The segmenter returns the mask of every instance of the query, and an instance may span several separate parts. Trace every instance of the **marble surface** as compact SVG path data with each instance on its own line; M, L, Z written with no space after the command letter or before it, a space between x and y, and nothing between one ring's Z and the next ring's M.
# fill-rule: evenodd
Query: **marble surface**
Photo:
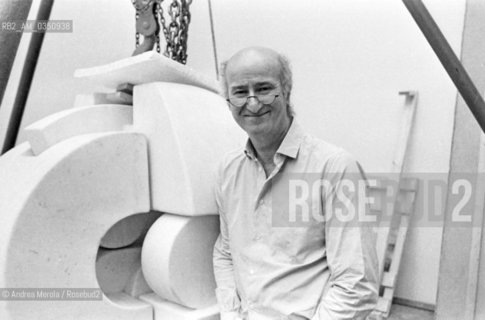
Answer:
M83 78L108 88L115 88L122 84L128 83L136 85L162 81L167 82L186 84L203 88L216 93L219 92L219 86L216 80L206 76L187 66L181 64L153 51L149 51L142 54L119 60L105 65L76 70L74 76L78 78Z
M150 211L146 139L143 135L135 133L102 133L77 136L58 143L37 156L33 154L26 142L0 158L0 180L10 182L0 184L0 224L0 288L99 288L95 270L96 256L101 238L111 226L120 220L135 213ZM73 319L129 319L152 320L152 307L135 300L121 305L106 298L98 301L2 301L0 305L0 319L65 319L67 314Z
M100 241L100 247L107 249L117 249L129 246L138 241L143 241L140 238L144 236L150 227L159 217L160 213L151 212L149 213L141 213L132 215L119 221L110 228Z
M77 103L81 106L54 114L33 124L26 130L27 142L15 148L0 158L0 190L0 213L9 212L0 216L0 287L7 288L101 288L103 299L98 301L0 301L0 319L83 319L98 320L120 319L149 320L172 319L214 320L219 318L214 292L215 284L212 267L212 249L219 232L219 222L213 191L215 169L223 154L244 144L245 134L234 122L225 101L217 93L217 83L189 68L152 52L125 59L103 66L77 71L76 75L110 88L126 83L134 84L133 105L97 104L110 100L103 94L81 97ZM148 213L157 212L157 216Z
M198 309L207 307L216 303L215 292L215 281L213 273L212 254L214 245L219 233L219 216L209 216L187 217L168 214L164 214L152 225L145 238L142 251L142 269L147 282L154 292L163 299L185 307Z
M32 148L34 154L38 155L50 147L66 139L83 134L114 131L119 131L123 130L124 126L132 124L132 107L122 105L106 104L101 105L87 106L69 109L49 116L38 121L32 124L25 129L26 137Z
M224 153L243 146L246 136L233 120L226 102L220 96L197 87L173 83L158 82L135 86L134 93L133 130L144 134L148 138L152 210L189 216L215 214L217 210L213 190L215 179L214 172Z
M104 294L119 293L124 292L124 291L132 277L141 267L141 247L133 247L116 250L107 250L99 249L96 260L96 274L99 285Z

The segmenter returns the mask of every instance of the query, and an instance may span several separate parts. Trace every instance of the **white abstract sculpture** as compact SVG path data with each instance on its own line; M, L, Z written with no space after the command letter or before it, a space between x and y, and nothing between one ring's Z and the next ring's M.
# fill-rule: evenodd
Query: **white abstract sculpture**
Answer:
M244 139L242 133L232 121L224 100L216 94L217 88L214 81L155 53L147 53L103 66L79 71L75 73L109 87L128 82L134 85L133 107L120 105L93 105L70 109L46 118L27 128L28 141L0 157L0 284L2 288L103 288L102 301L14 301L6 299L0 301L0 319L87 319L92 320L125 319L149 320L176 319L211 320L218 319L218 310L215 304L211 257L212 246L218 234L218 218L212 193L213 171L222 154L240 145ZM141 248L143 235L161 211L165 212L154 224ZM100 245L114 250L103 252ZM136 218L136 225L126 222ZM140 250L144 257L141 262Z
M157 82L136 86L134 90L134 119L133 130L144 134L148 139L150 170L151 198L153 210L190 216L215 214L217 210L211 187L214 183L214 172L219 160L224 153L242 144L242 133L232 119L226 103L222 97L201 88L181 84L162 82Z
M0 258L0 288L99 288L95 271L96 256L101 238L114 223L134 213L149 212L147 152L145 137L141 134L120 132L80 135L63 141L35 156L26 142L0 158ZM98 301L2 301L0 307L0 319L65 319L69 313L72 319L151 319L152 311L150 305L128 297L114 296ZM123 303L115 303L119 299L125 299Z
M29 126L25 129L26 135L34 154L38 155L50 147L65 139L87 133L118 131L123 130L124 126L132 124L133 111L131 107L122 105L111 105L101 105L82 107L62 111L47 117Z
M216 300L214 295L215 283L212 267L212 253L219 229L218 217L214 215L201 217L186 217L166 214L160 218L151 227L143 245L142 258L142 267L147 283L160 297L178 304L192 308L205 308L215 304Z

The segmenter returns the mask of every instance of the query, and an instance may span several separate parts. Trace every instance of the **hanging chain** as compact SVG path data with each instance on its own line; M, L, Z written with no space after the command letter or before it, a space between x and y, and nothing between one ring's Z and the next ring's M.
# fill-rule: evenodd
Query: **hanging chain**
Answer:
M154 12L155 18L161 27L166 43L164 55L183 64L185 64L187 60L187 50L188 30L191 18L189 8L193 0L173 0L168 7L168 16L171 22L167 23L165 16L165 14L162 4L164 0L141 0L143 1L131 0L136 9L136 20L140 19L139 13L147 10L155 1ZM160 53L160 37L157 31L155 36L156 50ZM140 43L140 34L137 30L136 35L136 46L138 47Z
M136 10L135 18L136 22L139 18L139 10L136 5L136 0L132 0L132 3ZM136 31L135 38L135 46L138 47L139 45L139 43L140 35L138 31Z
M181 14L179 28L179 37L178 41L179 45L177 52L180 60L185 65L187 58L187 51L188 29L191 17L189 10L190 3L185 0L181 0Z
M161 52L160 45L160 38L159 34L157 34L155 39L156 45L156 49L157 53L160 53Z
M187 49L188 29L191 17L189 9L192 0L172 0L172 1L168 8L168 15L170 19L170 23L167 23L162 5L163 0L157 0L157 17L163 32L166 41L166 45L164 55L183 64L185 64L187 60Z
M160 24L165 38L166 39L168 38L168 34L167 31L165 18L163 9L162 4L163 0L157 0L157 4L156 17ZM168 56L165 51L164 55ZM158 47L160 47L160 45L158 42ZM159 36L158 39L159 41Z
M135 46L137 47L139 46L140 34L137 30L135 37ZM139 14L137 12L136 16L136 20L140 19L139 18Z
M154 0L141 0L143 1L139 2L136 0L132 0L132 4L135 8L136 10L135 18L137 22L138 21L140 17L140 12L143 12L149 9L149 8L152 4ZM140 33L137 29L135 36L135 44L137 48L140 44Z

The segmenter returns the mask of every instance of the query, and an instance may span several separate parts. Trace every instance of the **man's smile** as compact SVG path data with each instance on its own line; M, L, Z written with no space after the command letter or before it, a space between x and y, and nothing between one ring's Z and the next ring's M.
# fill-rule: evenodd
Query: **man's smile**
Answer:
M271 112L270 111L270 110L260 113L256 114L243 114L244 117L261 117Z

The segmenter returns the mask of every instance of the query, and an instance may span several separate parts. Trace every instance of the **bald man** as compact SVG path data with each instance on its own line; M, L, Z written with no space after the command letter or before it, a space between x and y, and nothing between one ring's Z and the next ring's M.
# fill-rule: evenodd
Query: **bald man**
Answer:
M378 289L377 261L374 236L369 225L361 221L362 196L357 186L362 187L365 180L360 166L349 153L304 132L295 119L290 101L292 74L287 59L271 49L251 46L238 52L222 65L222 89L234 119L249 137L244 147L226 155L218 169L216 195L220 218L221 232L214 249L214 270L217 286L216 293L221 312L221 319L306 319L319 320L364 319L375 306ZM310 188L317 182L324 186L305 198L297 192Z

